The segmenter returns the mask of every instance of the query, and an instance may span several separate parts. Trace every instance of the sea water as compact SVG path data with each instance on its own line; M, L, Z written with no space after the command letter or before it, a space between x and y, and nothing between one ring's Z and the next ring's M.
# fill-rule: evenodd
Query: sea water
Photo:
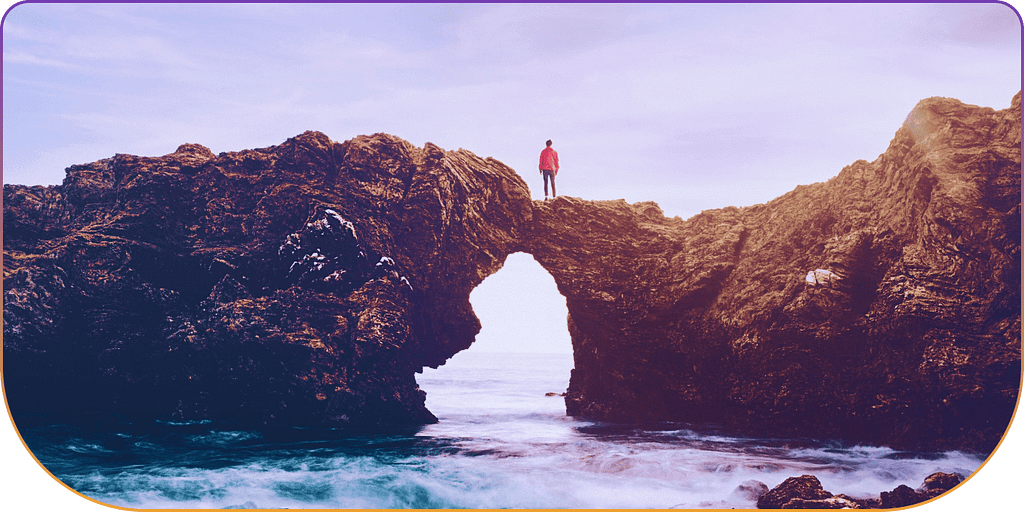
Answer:
M572 365L570 354L466 353L457 354L446 366L417 375L421 387L428 392L427 407L441 420L435 425L387 432L359 433L312 429L237 430L206 422L137 424L106 420L51 421L37 417L17 422L23 439L43 465L68 486L103 503L134 508L756 508L752 495L736 489L753 479L773 487L792 475L814 474L828 491L860 497L876 496L903 483L915 489L935 470L969 475L983 462L983 455L966 453L906 453L882 447L848 446L826 440L759 439L728 436L694 426L668 425L645 429L577 420L566 416L563 398Z

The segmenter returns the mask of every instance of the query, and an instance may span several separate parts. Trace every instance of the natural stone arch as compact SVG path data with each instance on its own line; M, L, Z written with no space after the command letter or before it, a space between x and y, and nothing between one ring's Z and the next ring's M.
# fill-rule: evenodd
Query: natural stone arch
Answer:
M125 155L71 168L61 187L4 186L4 383L12 412L70 407L189 419L239 417L253 424L380 426L431 421L412 374L469 347L480 327L468 295L514 251L529 252L552 275L566 301L576 364L566 401L569 414L619 421L713 421L745 433L831 437L893 446L989 450L997 443L1015 407L1020 377L1020 94L1009 109L997 112L938 97L920 102L886 152L873 162L857 161L828 182L802 186L764 205L706 211L687 220L665 218L655 204L561 198L533 202L521 177L498 161L378 134L340 143L310 131L271 148L215 155L194 144L159 158ZM321 251L282 251L290 236L320 222L337 227L351 222L358 252L326 276L316 274ZM336 284L291 278L282 254L300 255L320 280L337 274ZM833 278L811 283L805 277L821 269Z

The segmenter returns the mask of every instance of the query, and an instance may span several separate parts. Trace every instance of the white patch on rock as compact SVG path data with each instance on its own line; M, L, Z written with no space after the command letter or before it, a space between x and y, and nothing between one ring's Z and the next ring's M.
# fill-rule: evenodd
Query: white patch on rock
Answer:
M350 232L352 238L358 240L358 239L354 225L349 221L345 219L333 209L325 209L325 214L333 218L343 227ZM325 216L321 221L324 222L326 228L330 230L329 222Z
M838 281L842 277L830 271L823 269L816 269L807 273L805 280L807 284L812 286L821 285L826 285L830 284L834 281Z
M291 245L293 253L301 250L301 236L297 233L292 233L287 236L285 243L280 246L278 252L279 256L282 256L287 248Z
M338 269L322 279L323 282L341 281L343 275L347 273L347 271L343 269Z

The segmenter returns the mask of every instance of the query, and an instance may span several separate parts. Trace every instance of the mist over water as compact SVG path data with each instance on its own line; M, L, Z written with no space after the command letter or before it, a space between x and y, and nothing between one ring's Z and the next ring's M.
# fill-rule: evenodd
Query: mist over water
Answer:
M83 494L109 504L134 508L435 508L755 508L751 497L735 490L746 481L756 480L772 487L791 476L814 474L830 492L871 497L904 483L916 489L930 472L941 471L970 474L983 462L981 455L960 453L905 453L879 447L844 446L828 442L744 439L673 426L650 430L579 421L565 416L563 397L544 395L565 392L573 358L571 354L458 353L446 366L417 375L421 386L428 392L427 404L441 422L421 428L360 434L310 429L237 430L207 422L134 424L114 420L53 423L43 416L18 420L19 428L30 449L55 476Z
M718 435L708 429L670 425L658 430L643 430L632 427L579 421L565 416L563 397L544 394L566 390L573 357L568 354L489 354L466 351L438 370L428 371L418 380L428 394L427 405L441 421L422 430L421 434L451 439L458 447L475 452L489 451L488 461L474 461L512 481L529 480L531 492L521 498L529 503L506 503L493 506L597 508L756 508L756 502L736 488L753 479L773 487L789 477L810 474L816 475L828 491L859 497L876 496L903 483L916 489L927 475L940 470L968 475L981 465L982 455L959 453L906 453L882 447L846 446L831 441L750 439Z

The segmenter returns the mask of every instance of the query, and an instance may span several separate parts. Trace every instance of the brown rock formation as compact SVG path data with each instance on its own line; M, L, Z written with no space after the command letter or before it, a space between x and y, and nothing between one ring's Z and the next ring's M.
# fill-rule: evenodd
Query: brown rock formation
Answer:
M810 474L789 478L757 499L757 508L762 509L887 509L911 506L937 497L953 489L963 480L959 475L938 472L928 476L920 489L915 490L905 485L900 485L891 491L882 492L879 499L857 499L843 494L835 495L828 491L824 490L819 480Z
M4 378L11 410L17 412L106 410L152 417L230 420L255 424L324 425L387 425L432 422L412 374L425 366L437 366L471 344L480 326L468 303L469 292L515 251L528 251L550 272L567 300L576 364L566 399L569 414L607 420L713 422L741 432L840 438L889 445L991 449L1008 424L1020 378L1020 97L1001 112L940 98L922 101L878 160L854 162L829 182L803 186L765 205L707 211L688 220L666 219L656 204L559 199L547 203L530 201L525 183L509 167L462 150L446 152L430 144L421 149L386 134L336 143L310 131L279 146L217 155L190 143L159 159L120 155L91 164L72 166L60 187L4 186Z
M106 410L133 415L190 419L214 418L252 424L325 425L415 424L433 421L413 375L425 365L437 365L471 344L480 327L468 301L470 291L503 263L530 217L530 202L524 182L508 167L464 151L446 152L430 144L420 150L399 139L381 134L336 144L322 134L308 132L277 147L215 155L201 145L183 145L173 154L154 159L125 155L69 168L63 185L55 187L4 186L4 379L13 412Z
M534 205L533 231L526 248L553 277L567 300L576 364L566 399L569 414L614 421L710 421L745 432L779 435L834 437L904 447L993 448L1006 427L1015 405L1020 379L1020 94L1009 109L999 112L946 99L926 99L914 109L886 152L873 162L857 161L828 182L803 186L767 204L702 212L689 220L666 219L654 203L594 202L563 197Z
M876 507L873 499L864 503L864 508L881 508L885 509L905 507L923 502L937 497L953 489L964 480L960 475L941 472L930 474L919 489L912 489L905 485L901 485L888 492L882 492Z
M791 509L812 508L825 509L860 508L857 506L851 506L847 500L835 498L832 493L824 490L819 480L811 475L803 475L799 477L791 477L758 498L757 507L761 509Z

